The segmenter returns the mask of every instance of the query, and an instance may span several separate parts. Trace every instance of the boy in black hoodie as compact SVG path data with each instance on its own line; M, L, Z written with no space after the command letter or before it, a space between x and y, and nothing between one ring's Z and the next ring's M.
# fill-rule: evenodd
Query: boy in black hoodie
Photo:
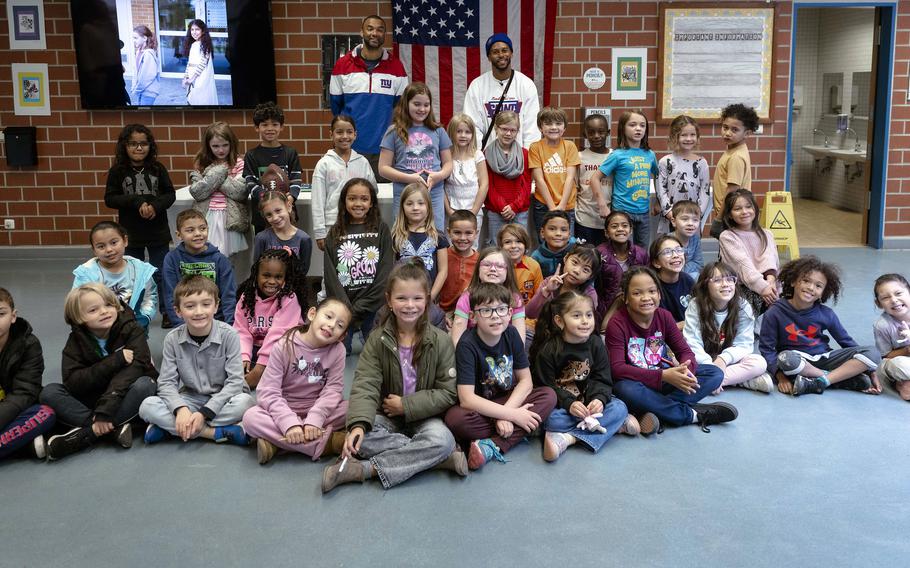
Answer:
M44 361L40 343L26 320L18 318L12 296L6 289L0 287L0 460L32 443L36 457L45 458L44 434L52 428L55 422L55 414L50 407L38 403L38 397L41 390Z
M65 433L48 439L48 459L55 460L84 449L93 444L102 436L112 434L121 447L128 448L132 445L131 421L138 415L139 406L145 398L155 394L158 373L153 365L144 330L128 307L120 303L115 295L101 283L89 283L70 291L65 302L65 320L73 329L63 350L62 373L64 382L46 385L41 395L41 402L53 408L60 423L71 429Z

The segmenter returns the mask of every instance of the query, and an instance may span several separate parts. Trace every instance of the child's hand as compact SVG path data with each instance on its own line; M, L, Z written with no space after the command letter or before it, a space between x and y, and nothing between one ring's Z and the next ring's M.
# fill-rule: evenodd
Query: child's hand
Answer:
M719 356L713 360L712 364L716 366L723 371L724 370L726 369L726 362Z
M779 296L776 286L773 284L771 284L760 294L764 302L769 306L775 302L776 302Z
M128 365L132 363L134 359L134 350L125 348L121 350L123 357L125 361Z
M662 370L662 380L668 383L687 394L694 394L700 386L694 376L689 372L687 364L682 364L677 366Z
M243 370L244 374L246 374L250 372L251 362L247 360L243 360L242 362L243 366Z
M505 220L510 221L516 216L510 205L506 205L501 211L501 215Z
M428 189L431 189L437 184L445 180L440 178L440 172L435 172L424 170L426 174L426 178L425 182Z
M316 239L316 244L320 251L324 251L325 250L324 246L325 242L325 239Z
M178 436L185 442L190 439L195 438L202 429L205 423L205 417L199 412L192 412L186 407L181 407L176 416L176 428Z
M93 422L92 427L93 432L96 437L100 437L113 431L114 427L113 423L109 421L101 421L97 420Z
M254 389L258 384L265 369L265 365L257 364L245 375L244 379L250 387Z
M383 412L389 417L400 416L404 414L403 406L401 396L390 394L384 399L382 404Z
M342 453L342 458L352 457L358 453L363 441L364 435L364 431L362 427L358 426L350 430L347 435Z
M587 417L590 413L588 409L582 402L578 401L574 401L570 406L569 410L569 414L577 418L583 419Z
M863 393L876 395L881 394L883 390L879 379L876 372L873 371L869 373L872 382L872 386L870 388L863 391Z
M788 395L792 393L793 385L792 381L780 372L778 371L776 375L778 380L778 390L783 394L788 394Z
M901 322L899 334L900 338L897 343L904 343L910 341L910 325L906 322Z
M288 429L285 435L285 441L291 444L295 445L304 443L305 439L305 432L303 427L296 425Z
M514 431L514 427L513 423L507 420L496 420L495 424L497 432L502 438L507 438L511 436Z
M609 205L605 201L598 204L599 213L602 218L605 218L610 215L611 209Z
M426 185L427 181L424 177L424 172L422 171L412 174L411 174L409 183L417 183L429 187Z
M559 263L554 274L547 280L546 284L546 288L550 295L552 297L559 289L562 286L565 275L562 271L562 267Z
M523 429L529 433L538 427L541 422L541 417L536 413L530 410L532 405L528 403L517 409L513 409L510 421Z
M324 432L324 430L315 426L309 425L304 425L303 432L305 441L310 442L316 440L322 436Z
M587 404L587 409L590 415L601 413L603 412L604 406L602 402L598 399L593 399Z

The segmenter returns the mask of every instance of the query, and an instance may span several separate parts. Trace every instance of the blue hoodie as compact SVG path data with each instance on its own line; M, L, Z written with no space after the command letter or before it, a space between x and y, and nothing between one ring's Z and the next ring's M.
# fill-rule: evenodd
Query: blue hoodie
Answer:
M577 242L575 237L570 237L566 246L560 252L554 252L542 241L537 249L531 252L530 256L540 264L541 271L544 278L551 276L555 273L557 268L563 261L567 253L571 250L573 245Z
M829 337L834 339L841 348L854 347L858 345L844 328L833 310L827 306L818 302L808 309L798 311L786 298L780 298L769 308L763 317L759 341L759 350L768 363L768 372L773 375L777 369L777 353L789 350L799 351L810 355L821 355L832 350Z
M206 249L198 255L192 255L185 249L185 244L181 242L177 247L166 255L163 268L164 305L168 316L175 326L184 323L174 310L174 289L183 277L191 275L203 275L213 280L219 288L220 304L216 319L233 325L236 300L236 286L232 266L226 256L222 254L216 246L209 242L206 243Z
M134 311L137 320L146 330L157 312L158 300L158 292L157 287L152 277L156 269L152 265L130 256L125 255L123 259L127 262L126 275L128 279L132 277L132 286L121 291L113 290L118 297L127 302L130 308ZM103 274L97 258L92 258L73 269L74 279L72 287L76 288L87 283L98 282L108 285L104 280ZM134 292L141 289L139 293Z

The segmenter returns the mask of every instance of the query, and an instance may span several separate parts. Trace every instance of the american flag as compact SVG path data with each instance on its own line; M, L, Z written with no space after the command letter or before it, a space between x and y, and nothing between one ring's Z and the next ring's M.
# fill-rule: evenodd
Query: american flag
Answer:
M454 113L462 111L465 93L472 80L490 68L483 45L493 33L507 32L513 44L512 67L533 79L546 105L549 99L557 0L392 0L394 47L411 81L425 82L433 94L433 107L436 116L444 126Z

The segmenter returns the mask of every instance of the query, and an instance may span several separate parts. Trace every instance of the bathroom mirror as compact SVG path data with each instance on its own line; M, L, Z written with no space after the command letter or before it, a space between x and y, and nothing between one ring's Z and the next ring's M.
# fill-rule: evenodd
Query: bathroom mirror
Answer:
M843 73L825 73L823 76L822 86L823 102L823 114L842 114L843 82Z
M869 116L871 111L869 101L871 81L871 72L853 72L852 77L850 112L856 118L864 118Z

